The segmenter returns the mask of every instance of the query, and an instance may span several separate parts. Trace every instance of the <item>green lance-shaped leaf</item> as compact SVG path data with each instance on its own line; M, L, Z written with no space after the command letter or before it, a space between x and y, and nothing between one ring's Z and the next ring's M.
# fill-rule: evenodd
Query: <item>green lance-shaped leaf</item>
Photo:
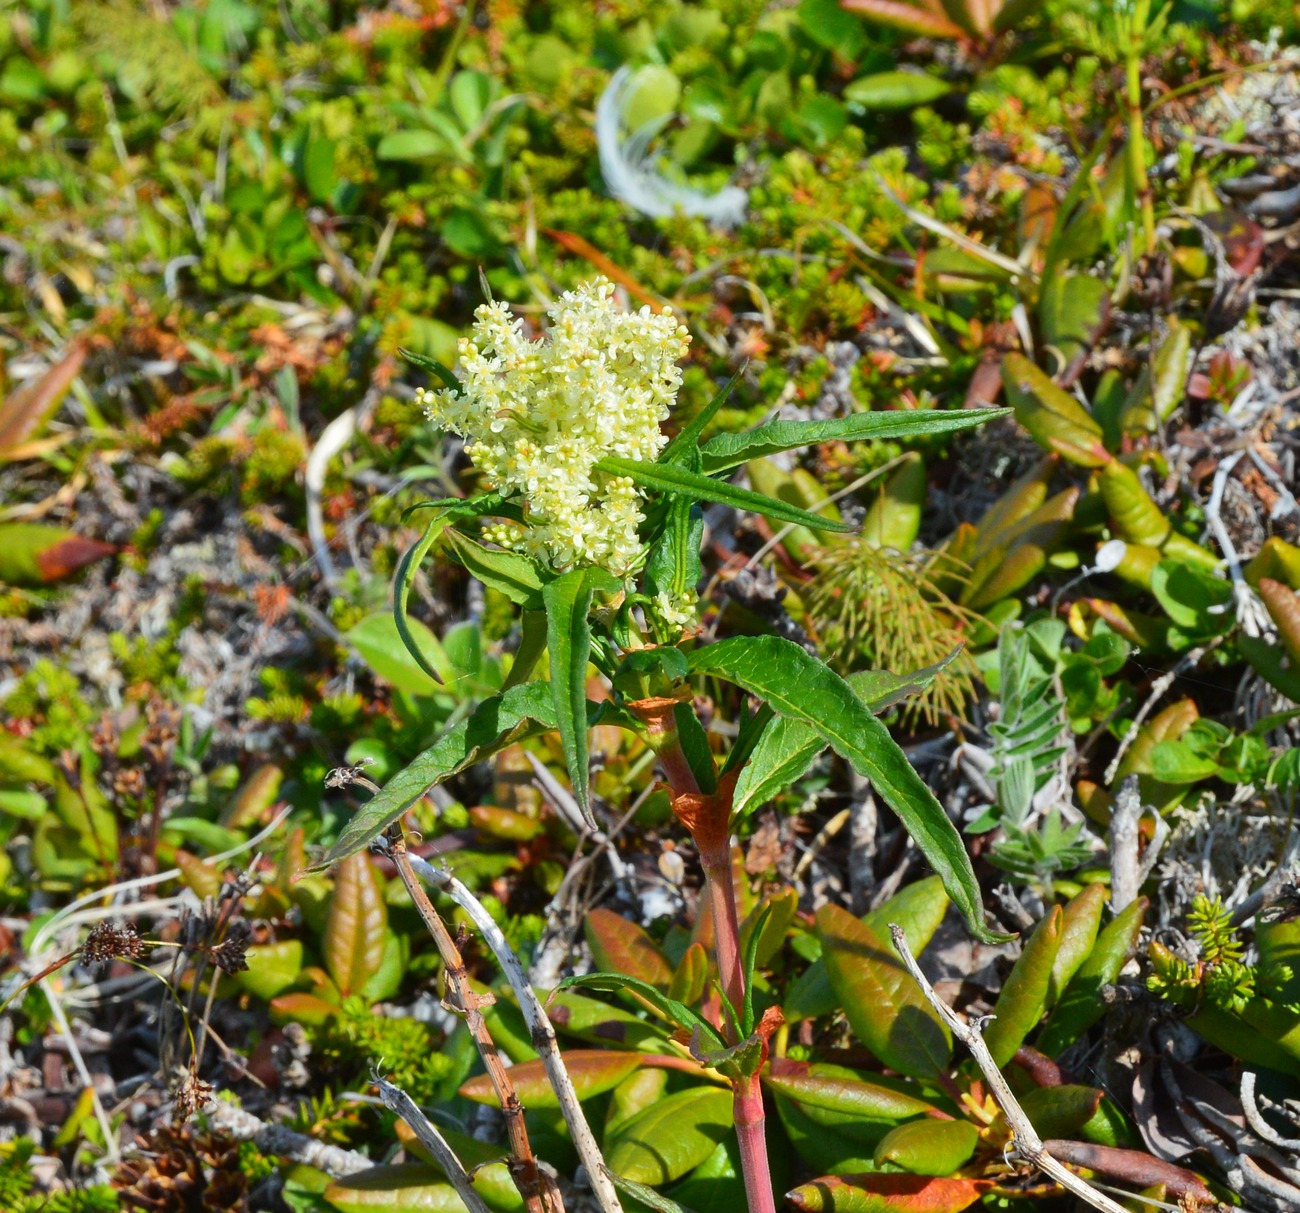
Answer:
M1120 407L1118 423L1123 434L1138 434L1155 431L1158 420L1167 420L1182 401L1191 361L1192 337L1190 329L1171 317L1169 331L1158 347L1154 360L1154 387L1150 368L1145 366Z
M1007 354L1003 362L1003 378L1009 400L1014 407L1017 419L1045 450L1055 451L1068 461L1084 467L1102 467L1110 458L1103 445L1101 427L1082 405L1022 354Z
M870 110L888 110L907 109L929 104L951 92L954 87L936 76L918 72L894 70L869 74L853 81L844 88L843 97L846 102Z
M940 805L886 729L842 678L795 643L782 638L761 636L728 639L696 651L690 657L695 672L715 674L764 699L779 715L808 722L859 774L870 780L876 791L902 821L906 829L941 878L951 898L963 914L972 933L987 942L1007 939L985 926L979 886L960 835Z
M764 727L738 779L733 798L733 812L737 821L803 776L829 742L817 729L803 720L775 716ZM956 649L940 662L907 675L897 675L884 671L861 671L844 679L870 711L879 714L910 696L921 693L959 655L960 649Z
M694 1210L664 1196L648 1185L640 1183L618 1174L605 1167L605 1171L609 1179L619 1191L639 1202L654 1213L695 1213Z
M660 454L658 462L662 464L673 464L697 471L703 470L699 440L708 425L729 396L746 369L743 365L728 380L704 409L672 439Z
M612 475L629 477L640 486L660 492L682 494L695 499L715 502L783 522L807 526L826 531L850 532L853 528L843 523L836 523L786 503L678 466L607 456L596 463L596 469Z
M387 923L387 910L380 878L369 857L363 854L353 854L340 864L330 900L323 941L323 955L328 972L343 996L359 993L383 962Z
M668 989L668 996L675 1001L689 1005L697 1002L702 997L707 984L709 968L709 954L703 944L694 941L686 950L674 973Z
M831 983L857 1038L888 1067L910 1076L931 1078L947 1070L951 1057L951 1035L918 985L898 959L891 946L867 926L841 908L829 903L817 912L817 928L823 944L823 957Z
M1059 353L1063 369L1070 366L1089 349L1106 323L1109 312L1109 289L1103 280L1082 273L1059 274L1045 281L1040 295L1038 312L1044 343Z
M710 1157L716 1147L732 1130L732 1094L730 1090L712 1086L695 1086L671 1095L635 1116L623 1126L606 1145L606 1157L610 1170L632 1181L657 1186L677 1179Z
M87 565L114 553L117 549L114 545L86 538L64 528L35 523L16 523L0 523L0 585L31 586L45 585L68 577Z
M1105 1008L1100 992L1104 986L1114 982L1123 966L1134 953L1148 902L1147 898L1138 898L1101 931L1091 954L1074 976L1038 1037L1036 1048L1053 1058L1074 1041L1104 1014Z
M599 1049L575 1049L562 1052L562 1059L581 1101L612 1089L645 1063L645 1056L640 1053ZM526 1109L559 1108L559 1100L540 1059L532 1059L511 1067L510 1076L517 1094ZM478 1103L488 1105L498 1104L499 1099L488 1075L484 1074L470 1079L459 1087L459 1095Z
M464 395L464 387L452 371L435 358L406 349L399 349L399 353L412 364L432 374L448 389L454 392L458 397Z
M1052 969L1047 1004L1049 1009L1057 1002L1073 977L1092 952L1095 944L1107 895L1106 886L1095 882L1073 898L1065 907L1059 947ZM1065 1136L1065 1134L1054 1133L1049 1136Z
M896 410L855 414L845 418L822 421L776 421L739 434L719 434L701 448L704 472L711 475L726 471L764 456L832 441L895 440L951 434L980 425L1007 414L1006 408L950 411ZM814 529L829 529L824 519L813 520Z
M928 1119L902 1125L890 1131L876 1147L874 1160L879 1167L889 1162L917 1175L936 1176L947 1175L959 1169L972 1157L979 1139L979 1131L969 1121Z
M873 547L907 552L918 536L927 487L925 462L918 452L908 452L900 465L887 479L881 492L868 511L861 528L861 541Z
M504 691L524 683L528 680L546 647L547 641L547 622L544 610L525 610L522 614L520 624L520 642L508 674L503 685Z
M888 938L890 924L899 924L903 929L908 945L914 956L919 956L927 946L947 913L949 900L939 877L931 876L913 882L861 919L878 938ZM817 958L790 986L782 1010L789 1022L831 1014L839 1006L823 958Z
M468 718L447 731L442 737L384 785L380 792L358 810L324 860L311 866L308 871L321 870L368 846L433 788L478 761L523 738L557 728L556 717L549 686L536 682L513 688L479 705Z
M550 684L555 715L575 798L589 824L596 827L590 808L588 730L585 688L591 645L591 633L588 615L596 589L612 592L619 588L619 582L606 570L582 567L563 574L547 585L543 593L547 619L548 648L550 653Z
M774 1062L764 1077L764 1083L774 1092L796 1102L806 1111L816 1114L823 1127L869 1123L890 1125L919 1116L931 1116L937 1112L933 1105L908 1092L876 1084L862 1078L855 1072L841 1067L819 1063L810 1064L782 1059Z
M994 1008L994 1018L985 1028L984 1039L995 1061L1000 1067L1007 1064L1041 1017L1047 1003L1053 966L1059 949L1063 927L1063 912L1059 906L1053 908L1030 937L1005 983Z
M487 587L495 589L528 612L542 610L544 582L542 570L537 562L520 553L490 548L463 534L453 527L445 532L447 554Z

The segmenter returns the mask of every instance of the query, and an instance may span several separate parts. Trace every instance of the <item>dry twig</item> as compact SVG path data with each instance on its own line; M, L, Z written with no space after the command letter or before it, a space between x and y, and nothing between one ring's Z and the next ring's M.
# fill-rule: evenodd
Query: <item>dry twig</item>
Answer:
M1049 1153L1019 1104L985 1044L979 1028L960 1019L944 1001L939 998L919 967L908 946L902 927L890 923L891 936L902 961L929 1001L956 1038L966 1045L978 1065L1012 1132L1014 1147L1018 1154L1076 1196L1104 1213L1127 1213L1124 1207L1077 1176Z

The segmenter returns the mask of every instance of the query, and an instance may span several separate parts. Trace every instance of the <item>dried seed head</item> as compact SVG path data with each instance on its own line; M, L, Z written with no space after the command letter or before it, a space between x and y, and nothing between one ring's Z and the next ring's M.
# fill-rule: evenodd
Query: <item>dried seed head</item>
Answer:
M106 921L98 924L92 929L81 949L82 961L88 964L100 964L116 958L133 959L143 956L145 945L132 923L122 927Z
M211 1085L197 1076L193 1071L188 1071L179 1083L173 1095L173 1104L175 1117L180 1123L184 1123L196 1112L202 1109L212 1098L214 1089Z

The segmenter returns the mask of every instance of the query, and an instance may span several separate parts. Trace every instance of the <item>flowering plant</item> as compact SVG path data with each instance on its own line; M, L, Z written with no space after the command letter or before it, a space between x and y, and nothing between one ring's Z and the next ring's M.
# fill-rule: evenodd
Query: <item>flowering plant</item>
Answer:
M818 443L953 433L1001 414L999 410L861 413L826 421L773 421L741 433L702 437L736 380L729 382L703 411L669 439L659 427L670 418L689 335L669 312L620 313L610 284L601 280L562 296L551 310L547 336L531 341L503 304L489 303L478 310L474 334L459 345L463 379L432 360L408 355L443 384L420 398L435 423L460 435L488 490L473 498L426 503L430 523L397 569L395 620L416 661L425 662L406 622L406 596L413 570L435 545L522 608L520 645L503 692L484 702L377 792L347 826L323 864L333 863L373 843L436 785L517 740L549 731L559 732L576 802L595 830L588 780L588 729L603 722L636 732L655 752L677 818L694 840L705 873L723 1018L711 1021L651 987L613 973L568 980L602 989L631 987L688 1037L696 1060L729 1078L750 1213L774 1211L759 1080L781 1014L774 1008L757 1017L753 1002L754 937L742 956L730 840L737 817L799 778L827 746L845 758L899 816L977 936L990 941L975 875L956 828L874 713L922 684L926 675L876 673L866 700L819 658L777 636L733 637L704 645L690 625L702 576L703 503L710 502L823 531L848 527L729 482L727 476L753 459ZM693 705L692 680L705 676L733 684L764 704L744 721L729 753L716 759ZM613 694L599 704L585 697L589 662L607 678ZM542 652L549 653L549 678L532 678ZM619 1207L611 1188L600 1197L606 1210Z

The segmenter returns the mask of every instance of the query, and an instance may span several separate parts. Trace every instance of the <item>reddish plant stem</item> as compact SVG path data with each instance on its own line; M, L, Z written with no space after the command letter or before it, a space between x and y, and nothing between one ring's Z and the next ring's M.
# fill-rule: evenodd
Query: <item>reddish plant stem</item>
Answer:
M741 1157L747 1204L749 1213L776 1213L765 1135L765 1113L760 1076L756 1073L748 1078L734 1084L734 1120Z
M730 848L725 846L721 851L701 855L706 881L706 887L713 918L715 952L723 991L737 1015L741 1014L745 995L745 979L740 953L740 935Z

